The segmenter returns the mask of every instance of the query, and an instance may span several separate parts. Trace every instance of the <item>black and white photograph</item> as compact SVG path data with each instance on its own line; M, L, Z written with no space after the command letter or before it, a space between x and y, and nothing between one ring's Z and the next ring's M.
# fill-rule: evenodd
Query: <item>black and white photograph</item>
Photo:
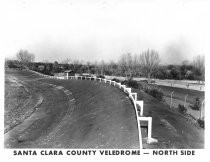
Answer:
M204 0L8 0L1 1L0 10L1 26L0 37L2 60L2 98L1 102L2 106L1 121L2 125L2 147L4 151L9 152L11 157L43 155L76 155L96 155L135 156L140 155L136 160L157 155L185 155L185 158L201 153L207 148L206 141L206 116L208 116L205 93L207 89L206 84L205 66L208 62L207 56L210 52L210 0Z

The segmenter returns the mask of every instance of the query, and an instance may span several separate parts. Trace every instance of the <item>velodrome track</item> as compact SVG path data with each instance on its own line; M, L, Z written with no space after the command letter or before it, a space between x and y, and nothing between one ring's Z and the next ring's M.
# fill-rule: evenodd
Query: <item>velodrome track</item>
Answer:
M129 99L120 89L106 83L102 83L97 81L81 80L64 80L50 79L31 72L21 71L13 71L12 74L20 79L31 90L32 94L41 93L44 99L42 103L33 114L20 124L5 134L5 147L8 148L117 148L139 148L138 131L134 108ZM168 106L156 100L152 97L138 90L133 91L138 91L138 100L144 100L144 116L151 116L153 121L152 124L152 136L158 139L158 143L148 144L143 140L143 148L183 148L190 149L204 148L204 130L196 127L189 119L184 117L175 111L168 108ZM141 137L145 136L144 132Z
M11 73L28 85L33 86L43 95L43 102L34 112L34 113L20 124L5 134L5 147L8 148L117 148L121 149L126 148L139 148L138 133L134 109L132 104L128 97L120 90L118 88L112 87L107 84L94 81L82 80L60 80L45 78L33 73L26 71L14 71L9 73Z

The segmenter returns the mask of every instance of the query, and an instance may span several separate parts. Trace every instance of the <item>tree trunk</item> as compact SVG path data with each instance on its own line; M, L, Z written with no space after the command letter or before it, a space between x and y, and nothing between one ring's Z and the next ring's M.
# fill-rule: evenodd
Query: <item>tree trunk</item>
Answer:
M150 73L148 73L148 83L151 83Z

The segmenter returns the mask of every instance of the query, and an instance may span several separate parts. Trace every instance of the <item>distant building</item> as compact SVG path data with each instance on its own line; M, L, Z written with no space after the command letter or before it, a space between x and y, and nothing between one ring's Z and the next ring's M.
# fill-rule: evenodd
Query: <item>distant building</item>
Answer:
M82 76L86 76L87 77L91 76L91 74L87 73L82 73Z
M58 77L65 76L65 74L63 73L53 73L54 76Z
M65 72L64 70L64 75L67 76L67 75L70 76L75 76L75 72L72 70L66 70Z

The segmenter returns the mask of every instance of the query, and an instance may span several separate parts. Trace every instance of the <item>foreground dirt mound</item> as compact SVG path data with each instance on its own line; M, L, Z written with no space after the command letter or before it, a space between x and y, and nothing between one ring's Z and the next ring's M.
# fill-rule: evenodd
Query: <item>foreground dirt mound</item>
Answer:
M41 93L34 93L34 92L27 83L23 82L24 81L19 80L19 78L13 75L9 72L7 72L5 76L5 108L4 106L5 111L4 118L5 116L4 125L5 126L4 133L6 133L7 132L19 124L32 114L36 107L41 104L43 99Z

